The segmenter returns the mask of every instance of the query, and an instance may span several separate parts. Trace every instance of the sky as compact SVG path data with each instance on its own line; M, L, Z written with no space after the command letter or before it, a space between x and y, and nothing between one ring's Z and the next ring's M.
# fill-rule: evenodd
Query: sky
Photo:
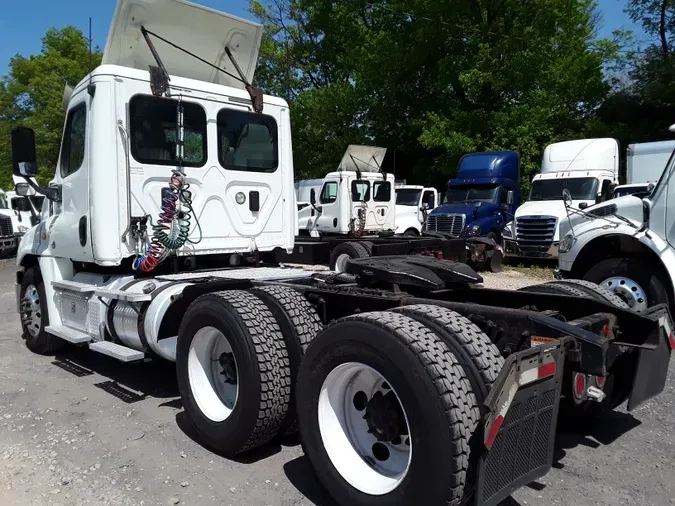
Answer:
M40 39L49 28L54 27L60 28L69 24L78 27L86 34L88 30L89 17L92 17L92 32L94 45L98 45L103 51L116 2L115 0L4 0L0 15L0 76L7 73L10 58L18 53L26 56L39 52L41 45ZM644 36L639 27L635 26L623 11L625 0L598 0L599 10L602 15L603 22L599 32L599 37L610 37L613 31L620 28L626 28L634 30L637 39L644 40ZM247 11L248 0L195 0L200 4L246 18L252 18Z

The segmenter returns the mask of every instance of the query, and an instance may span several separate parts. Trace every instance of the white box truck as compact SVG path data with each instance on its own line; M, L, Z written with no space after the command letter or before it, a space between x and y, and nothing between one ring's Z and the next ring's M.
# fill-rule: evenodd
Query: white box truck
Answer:
M613 198L631 194L646 194L649 188L657 183L664 170L666 164L675 147L675 141L661 141L657 142L639 143L629 145L627 150L626 167L626 184L620 185L615 188L613 194Z

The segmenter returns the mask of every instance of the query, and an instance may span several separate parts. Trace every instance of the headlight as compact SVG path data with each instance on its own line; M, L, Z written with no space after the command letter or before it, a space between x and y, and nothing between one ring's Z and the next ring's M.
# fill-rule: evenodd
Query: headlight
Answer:
M576 239L573 235L569 234L571 235L566 235L562 240L559 245L559 252L561 253L565 253L570 251L576 241Z
M509 222L504 228L502 232L502 236L504 237L511 238L513 237L512 228L512 222Z
M479 225L474 225L466 228L466 234L469 236L476 236L480 234L481 230Z

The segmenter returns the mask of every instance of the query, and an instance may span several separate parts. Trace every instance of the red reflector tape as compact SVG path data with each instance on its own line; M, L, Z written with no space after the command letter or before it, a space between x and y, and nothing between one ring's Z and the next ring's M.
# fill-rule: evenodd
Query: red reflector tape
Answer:
M538 367L538 377L539 379L555 375L556 371L556 362L551 362Z
M504 420L504 416L500 415L495 419L490 429L489 433L485 441L485 445L487 449L490 449L494 442L496 438L498 432Z

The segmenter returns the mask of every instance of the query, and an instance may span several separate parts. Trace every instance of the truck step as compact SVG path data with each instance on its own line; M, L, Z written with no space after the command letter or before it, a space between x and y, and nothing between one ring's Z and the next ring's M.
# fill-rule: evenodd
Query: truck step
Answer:
M80 293L92 293L95 291L96 287L90 284L67 280L63 280L59 281L52 281L52 286L59 289L66 290L73 292Z
M50 325L45 328L46 332L74 344L80 344L89 342L93 339L90 335L81 331L60 325Z
M129 302L143 302L152 300L151 294L124 291L122 290L111 290L111 289L95 287L94 292L95 296Z
M130 362L143 360L146 355L142 352L117 344L107 341L97 341L89 344L89 349L96 352L112 357L123 362Z

